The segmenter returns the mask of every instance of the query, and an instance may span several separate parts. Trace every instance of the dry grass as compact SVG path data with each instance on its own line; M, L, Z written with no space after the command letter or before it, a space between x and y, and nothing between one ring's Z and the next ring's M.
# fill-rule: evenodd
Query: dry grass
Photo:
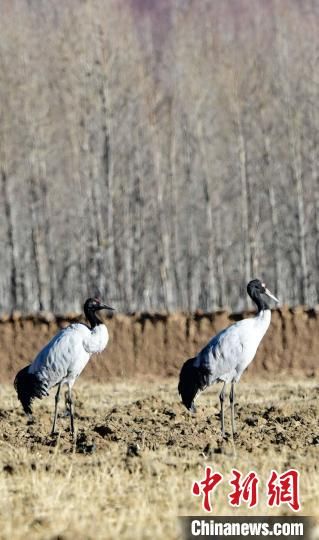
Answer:
M0 538L11 539L74 539L105 539L109 538L134 539L178 539L181 535L177 516L202 513L199 500L191 496L190 489L194 479L201 478L206 464L212 465L228 478L233 466L245 473L254 468L264 484L272 467L282 472L292 465L301 471L302 514L319 517L318 446L313 443L319 434L318 425L317 384L311 379L299 382L240 384L237 408L239 435L233 446L230 440L222 445L218 432L217 405L217 387L200 396L198 416L192 417L179 405L174 382L112 384L100 385L83 382L76 386L76 403L79 443L72 446L67 429L68 419L60 419L61 434L56 442L48 435L53 407L53 396L35 404L36 425L27 426L11 387L0 387ZM227 483L221 485L214 499L214 512L218 515L235 513L227 504ZM268 509L262 494L255 514L289 513L288 508ZM112 430L101 436L95 431L95 426L108 426ZM259 419L260 414L269 407L271 419ZM131 456L127 448L133 444L142 449ZM255 411L259 416L252 427L247 419L254 418ZM236 512L248 515L243 507Z

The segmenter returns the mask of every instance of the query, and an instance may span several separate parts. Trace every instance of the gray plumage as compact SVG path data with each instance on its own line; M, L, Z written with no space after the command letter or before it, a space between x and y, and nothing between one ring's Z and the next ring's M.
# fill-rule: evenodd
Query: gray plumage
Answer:
M67 398L66 402L69 409L72 435L74 435L73 405L71 393L74 382L80 374L93 354L104 350L108 342L108 332L106 327L95 313L102 309L113 309L106 305L96 298L89 298L84 305L84 312L89 323L90 327L85 324L79 323L72 324L55 335L51 340L38 354L32 363L18 372L14 382L14 386L25 413L30 416L32 415L32 401L36 398L41 399L48 396L51 388L58 386L55 402L55 410L52 433L56 432L57 410L61 386L67 383Z
M232 430L233 434L235 430L234 413L234 384L239 381L242 374L254 358L258 347L269 326L271 318L271 313L268 305L261 295L266 295L277 302L279 301L270 292L260 280L254 279L247 286L247 292L257 306L258 311L255 317L242 320L223 330L211 339L209 343L199 352L197 356L186 361L181 369L178 388L183 403L191 412L196 412L195 401L201 391L216 382L224 382L220 395L221 409L221 421L222 435L225 436L224 421L224 411L225 389L227 383L231 383L230 399L231 409Z

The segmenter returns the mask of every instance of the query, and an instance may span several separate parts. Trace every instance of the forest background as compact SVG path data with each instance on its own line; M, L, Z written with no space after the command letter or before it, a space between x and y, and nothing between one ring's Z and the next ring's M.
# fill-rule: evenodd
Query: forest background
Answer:
M0 44L0 311L79 310L86 296L97 293L119 310L212 310L225 305L236 311L245 308L245 285L251 277L261 277L282 303L316 305L319 297L319 108L319 3L315 0L200 0L106 0L51 2L47 0L1 0Z

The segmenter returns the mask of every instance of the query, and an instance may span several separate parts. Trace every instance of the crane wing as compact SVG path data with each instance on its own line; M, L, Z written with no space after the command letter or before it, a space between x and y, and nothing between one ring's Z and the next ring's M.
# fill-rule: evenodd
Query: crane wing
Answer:
M50 342L40 351L29 368L29 373L37 374L40 379L45 380L50 388L62 381L74 367L77 362L81 364L89 359L89 355L83 346L83 342L88 336L90 332L89 328L82 324L74 324L62 330L52 338Z
M248 323L247 319L244 321L240 321L228 327L212 338L208 344L203 348L197 356L195 363L196 367L205 368L210 373L209 378L209 385L216 380L222 380L231 381L236 374L239 364L244 360L243 355L245 339L245 334L242 322Z

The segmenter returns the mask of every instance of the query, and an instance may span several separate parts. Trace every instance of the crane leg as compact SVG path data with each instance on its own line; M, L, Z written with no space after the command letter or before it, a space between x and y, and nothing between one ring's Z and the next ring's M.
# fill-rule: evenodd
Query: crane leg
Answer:
M58 409L58 405L60 393L61 387L61 382L58 386L58 387L55 398L55 408L54 419L52 428L51 435L54 435L55 433L57 418Z
M70 416L69 408L68 403L68 390L66 390L65 393L64 397L65 403L65 408L64 412L60 413L61 418L62 417L66 417Z
M221 430L222 436L224 439L225 435L224 416L224 410L225 392L226 382L224 382L222 389L219 396L221 408Z
M236 432L235 425L234 411L235 399L234 384L235 384L232 380L230 393L229 397L231 409L231 420L232 432L232 436Z
M69 383L68 385L67 398L67 402L70 415L70 426L72 438L74 438L74 417L73 404L72 400L71 387Z

